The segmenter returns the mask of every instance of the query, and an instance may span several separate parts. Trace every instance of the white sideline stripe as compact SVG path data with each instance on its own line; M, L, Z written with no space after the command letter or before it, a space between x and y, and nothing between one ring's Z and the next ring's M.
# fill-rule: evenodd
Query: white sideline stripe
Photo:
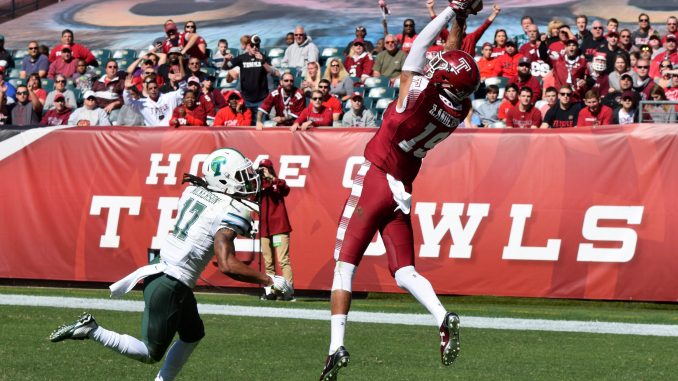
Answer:
M672 337L678 337L678 325L646 324L559 320L503 318L462 316L462 326L468 328L565 332L607 334ZM0 305L31 306L69 308L85 310L89 309L142 312L145 304L140 301L132 301L67 297L36 296L5 294L0 294ZM206 315L219 315L299 319L328 321L330 317L329 311L293 308L260 307L204 304L198 304L199 312ZM350 315L350 322L397 324L423 326L436 326L431 315L398 313L381 313L353 311Z
M51 132L57 130L74 127L75 126L57 126L53 127L34 128L27 130L0 142L0 161L3 160L11 155L27 146L33 142L45 136Z

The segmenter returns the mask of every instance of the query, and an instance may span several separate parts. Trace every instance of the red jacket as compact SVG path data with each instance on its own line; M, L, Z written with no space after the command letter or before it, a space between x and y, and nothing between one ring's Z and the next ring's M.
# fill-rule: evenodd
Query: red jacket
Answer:
M235 112L228 106L221 109L216 113L215 121L214 119L213 127L219 127L224 126L228 127L241 126L251 126L252 122L252 114L250 109L246 107L242 106L244 110L243 112Z
M284 199L289 193L290 189L285 180L277 179L271 180L264 179L262 183L259 230L262 237L270 237L276 234L287 233L292 231L285 204Z
M182 105L173 109L173 115L169 122L170 126L206 126L206 112L202 106L198 105L192 110L189 109Z
M77 43L75 43L70 46L73 58L76 60L81 58L85 60L88 65L98 66L98 63L96 59L89 49L82 45ZM64 46L65 45L60 43L53 47L50 53L48 58L50 63L55 62L57 58L61 55L61 51Z

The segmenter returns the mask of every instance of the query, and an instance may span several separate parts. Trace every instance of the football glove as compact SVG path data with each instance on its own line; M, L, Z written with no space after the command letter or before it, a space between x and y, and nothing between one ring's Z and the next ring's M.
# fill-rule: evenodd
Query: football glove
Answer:
M286 296L292 295L294 291L292 286L284 277L276 275L269 275L273 282L271 286L272 290L277 293Z

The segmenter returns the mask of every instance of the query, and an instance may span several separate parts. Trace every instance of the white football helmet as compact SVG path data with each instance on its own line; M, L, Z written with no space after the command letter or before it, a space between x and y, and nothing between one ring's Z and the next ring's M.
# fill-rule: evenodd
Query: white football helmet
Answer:
M216 150L209 155L204 162L202 168L202 172L210 190L227 194L244 197L251 195L256 195L260 190L260 185L259 176L254 170L252 166L252 162L237 150L229 148L222 148Z

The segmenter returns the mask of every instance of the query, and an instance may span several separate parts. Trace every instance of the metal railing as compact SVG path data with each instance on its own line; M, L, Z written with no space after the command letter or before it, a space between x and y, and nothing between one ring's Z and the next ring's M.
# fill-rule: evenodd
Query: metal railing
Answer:
M678 122L678 101L654 101L644 100L639 102L638 110L639 114L639 123L674 123Z

